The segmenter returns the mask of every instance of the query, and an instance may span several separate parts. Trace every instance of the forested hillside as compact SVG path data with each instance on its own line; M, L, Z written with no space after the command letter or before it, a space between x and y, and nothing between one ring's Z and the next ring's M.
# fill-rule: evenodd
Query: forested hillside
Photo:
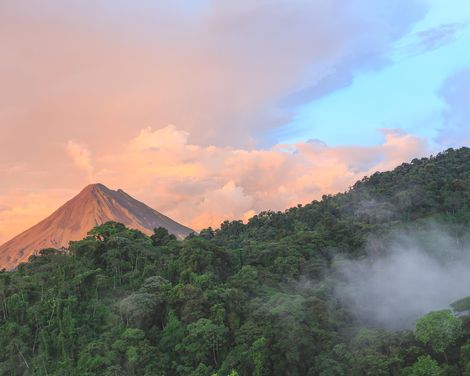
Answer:
M410 330L391 331L358 319L346 300L335 292L342 277L338 267L345 260L365 259L371 252L386 253L389 236L393 231L417 229L436 223L446 228L462 249L466 249L470 218L470 148L461 148L401 165L391 172L377 173L356 183L349 191L280 212L265 212L255 216L246 224L239 221L224 222L219 229L206 229L181 241L160 227L151 237L113 222L97 227L83 240L71 243L69 250L45 249L12 272L0 272L0 375L256 375L316 375L329 376L352 375L470 375L470 299L462 299L450 307L424 315Z

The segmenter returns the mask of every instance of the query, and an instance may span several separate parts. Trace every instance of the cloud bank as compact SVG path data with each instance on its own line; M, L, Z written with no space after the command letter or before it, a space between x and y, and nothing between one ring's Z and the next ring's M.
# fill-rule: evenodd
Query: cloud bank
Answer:
M0 202L7 203L11 210L0 211L0 240L4 240L40 220L78 192L87 183L91 172L96 182L100 182L114 189L121 188L140 200L175 219L196 229L210 226L217 227L225 219L245 219L262 210L282 210L300 203L307 203L326 194L345 190L359 179L378 170L386 170L429 152L427 144L424 140L397 130L383 130L383 143L375 146L358 146L330 147L318 141L310 141L294 144L278 144L266 149L248 149L210 145L204 146L191 144L188 132L171 125L159 129L145 128L121 146L119 153L92 153L82 145L70 142L64 144L62 150L65 165L64 176L74 181L77 188L65 189L36 189L35 193L21 192L13 188L0 195ZM9 172L16 177L27 176L27 167ZM47 180L48 175L46 170L43 176Z
M96 159L95 178L112 186L122 186L155 207L197 229L207 226L217 226L225 219L241 219L263 210L280 210L318 198L323 194L345 190L357 180L372 172L389 169L405 161L427 153L427 145L423 140L395 130L383 130L384 140L382 145L367 147L329 147L319 142L311 141L295 144L279 144L267 149L242 149L230 147L201 146L190 143L188 133L171 125L160 129L145 128L124 147L121 153L114 155L104 155Z

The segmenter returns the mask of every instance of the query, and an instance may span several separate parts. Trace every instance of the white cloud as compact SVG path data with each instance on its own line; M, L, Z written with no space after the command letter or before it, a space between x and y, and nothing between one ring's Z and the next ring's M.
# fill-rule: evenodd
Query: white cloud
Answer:
M70 157L77 168L86 172L89 182L93 182L94 168L92 164L90 151L84 146L73 141L69 140L67 143L66 148L68 156Z

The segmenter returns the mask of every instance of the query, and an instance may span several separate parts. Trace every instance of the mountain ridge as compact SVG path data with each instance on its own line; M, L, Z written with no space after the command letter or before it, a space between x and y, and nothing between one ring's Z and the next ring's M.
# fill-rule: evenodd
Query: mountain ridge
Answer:
M11 268L22 262L26 261L30 255L43 248L62 248L68 246L69 241L82 239L94 226L110 221L121 222L127 226L141 231L150 235L155 227L164 227L179 238L183 238L190 234L193 230L176 222L132 197L121 189L112 190L100 183L86 185L76 196L69 200L47 217L30 228L24 231L0 246L0 267Z

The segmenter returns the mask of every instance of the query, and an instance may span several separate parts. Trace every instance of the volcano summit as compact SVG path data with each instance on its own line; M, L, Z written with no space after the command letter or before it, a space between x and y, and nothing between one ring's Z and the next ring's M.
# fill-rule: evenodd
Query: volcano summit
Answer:
M101 184L92 184L85 187L80 193L42 221L0 246L0 268L10 269L22 262L27 261L29 256L42 249L51 247L56 248L67 247L70 241L79 240L86 236L87 232L97 225L110 221L120 222L130 228L136 229L150 235L155 227L163 227L179 238L183 238L193 232L190 228L183 226L132 197L122 190L112 190Z

